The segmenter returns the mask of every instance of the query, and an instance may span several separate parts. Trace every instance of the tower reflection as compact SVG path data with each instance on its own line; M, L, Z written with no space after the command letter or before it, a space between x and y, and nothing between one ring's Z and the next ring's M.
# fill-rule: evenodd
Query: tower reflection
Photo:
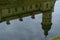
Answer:
M52 22L52 11L51 10L49 11L43 12L42 19L42 24L41 22L42 25L42 29L44 30L44 34L47 38L48 32L51 28Z

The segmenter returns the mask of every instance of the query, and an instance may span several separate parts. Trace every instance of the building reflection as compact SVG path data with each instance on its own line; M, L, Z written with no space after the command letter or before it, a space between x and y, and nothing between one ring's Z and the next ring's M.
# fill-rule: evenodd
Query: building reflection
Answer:
M52 24L52 14L53 10L51 8L51 10L43 12L42 13L42 23L41 21L42 29L44 30L44 34L47 38L48 32L51 28ZM10 24L10 20L17 18L20 20L18 21L23 21L23 17L30 16L31 16L32 19L35 19L35 15L37 14L41 14L40 13L36 13L35 11L35 13L23 14L20 16L20 15L7 18L5 18L6 24Z
M32 19L35 19L35 15L38 14L42 13L43 15L42 15L42 22L41 25L42 25L42 29L44 30L44 34L46 36L48 35L48 31L51 29L51 26L52 26L52 13L54 11L54 4L55 4L55 0L53 0L52 2L50 1L50 2L43 3L43 2L41 3L41 8L38 7L40 9L32 12L27 12L28 13L16 14L13 12L14 8L13 8L10 10L10 7L9 10L8 9L4 9L4 10L0 11L0 22L6 21L6 24L10 24L10 20L17 19L18 18L20 21L23 21L23 17L26 17L26 16L31 16ZM17 12L18 10L15 8L15 12L19 13L19 12ZM8 16L8 13L10 13L10 15ZM4 14L6 12L7 14L5 14L5 17ZM42 6L42 4L45 4ZM23 10L24 10L24 7L23 7ZM8 10L8 13L7 13L7 10ZM14 13L14 15L12 13ZM31 6L30 6L32 8ZM31 10L29 9L29 10ZM4 11L2 12L2 11ZM24 12L22 11L22 12ZM38 5L37 6L38 6ZM33 10L33 9L32 9ZM12 10L12 11L11 11ZM26 10L25 10L26 11ZM10 11L11 11L11 12ZM20 11L21 12L21 11ZM12 12L12 13L11 13Z

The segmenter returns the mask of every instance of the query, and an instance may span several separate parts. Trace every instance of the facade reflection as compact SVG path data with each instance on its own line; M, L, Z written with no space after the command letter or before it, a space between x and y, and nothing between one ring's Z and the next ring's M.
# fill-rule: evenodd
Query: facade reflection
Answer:
M16 8L14 7L14 8L4 8L4 9L0 9L0 22L6 21L6 24L10 24L10 20L17 19L18 18L20 21L23 21L23 17L26 17L26 16L31 16L32 19L35 19L35 16L36 14L42 13L43 15L42 15L42 22L41 25L42 25L42 28L44 30L44 34L46 36L48 35L48 32L51 29L51 26L52 26L52 13L54 11L54 4L55 4L55 0L52 0L52 1L49 0L49 1L44 2L43 1L37 4L37 5L34 4L34 6L32 5L27 7L24 7L22 9L19 7ZM26 8L27 10L25 10ZM22 10L24 10L23 12ZM32 8L34 8L32 9ZM16 10L14 11L14 10ZM27 8L28 8L28 9ZM30 8L30 9L29 8ZM37 9L38 9L38 10ZM32 10L32 11L31 11ZM18 11L18 12L17 11Z

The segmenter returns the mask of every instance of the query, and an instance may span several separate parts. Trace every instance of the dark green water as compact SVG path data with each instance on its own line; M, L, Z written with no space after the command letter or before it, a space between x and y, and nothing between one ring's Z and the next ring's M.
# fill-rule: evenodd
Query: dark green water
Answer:
M4 22L0 23L0 40L49 40L51 38L58 36L60 36L60 0L57 0L54 7L54 12L52 12L51 16L52 16L50 20L50 23L51 21L52 25L46 25L44 26L46 27L42 27L45 25L40 24L43 22L43 17L42 19L43 15L44 14L37 14L35 15L35 19L32 19L31 16L24 17L23 20L24 21L19 21L18 19L12 20L9 22L12 24L8 25ZM50 19L45 19L48 20ZM47 24L47 23L46 22L46 24ZM44 34L44 32L45 32L45 33ZM46 36L47 36L47 37L46 38Z

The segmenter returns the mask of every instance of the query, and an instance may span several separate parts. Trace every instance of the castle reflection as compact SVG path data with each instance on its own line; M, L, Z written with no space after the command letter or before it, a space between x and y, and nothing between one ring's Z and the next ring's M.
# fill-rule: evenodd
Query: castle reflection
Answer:
M15 15L12 15L10 16L11 15L5 17L5 16L3 16L4 13L3 14L0 12L1 15L0 15L0 22L6 21L6 24L10 24L10 20L17 19L17 18L21 21L23 21L23 17L26 17L26 16L31 16L32 19L35 19L35 15L38 14L42 13L42 22L41 22L42 28L44 30L44 34L46 36L48 35L48 32L51 29L51 26L52 26L52 12L54 11L54 4L55 4L55 1L53 1L49 3L48 1L45 7L42 8L41 10L33 11L33 12L27 12L27 13L23 13L23 14L15 14ZM10 14L10 10L8 10ZM4 9L3 11L6 10ZM25 9L23 8L23 10ZM17 9L15 9L17 11ZM45 11L45 9L47 10ZM50 3L52 3L50 4ZM46 7L48 7L46 8ZM43 9L43 8L45 8ZM49 8L47 9L47 8ZM48 9L50 9L48 10ZM43 4L43 3L42 3ZM6 14L5 15L6 15Z

